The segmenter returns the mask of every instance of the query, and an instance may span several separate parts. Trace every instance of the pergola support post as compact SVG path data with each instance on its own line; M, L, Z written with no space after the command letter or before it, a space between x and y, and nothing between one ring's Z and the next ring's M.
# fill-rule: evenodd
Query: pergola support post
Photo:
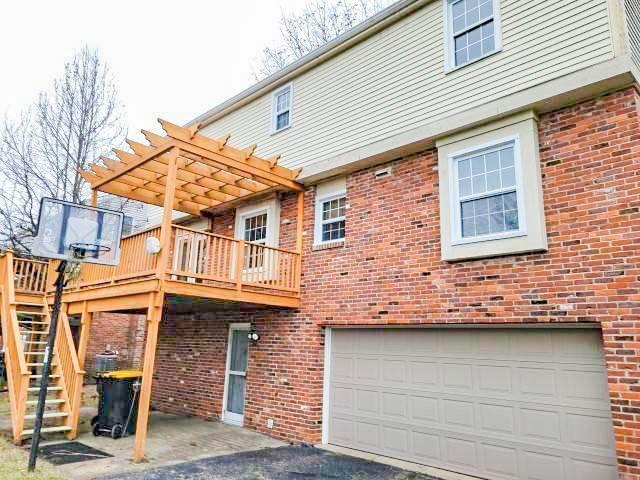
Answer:
M160 236L160 244L161 248L157 266L157 275L161 282L161 291L163 279L168 266L171 248L170 249L172 222L172 218L175 195L176 183L180 150L177 148L173 148L170 153L166 183L166 189L164 198L163 213Z
M144 358L142 383L140 388L136 429L133 458L134 462L139 462L144 459L152 386L152 382L159 326L161 320L163 303L162 292L155 292L149 295L149 304L147 312L147 329Z

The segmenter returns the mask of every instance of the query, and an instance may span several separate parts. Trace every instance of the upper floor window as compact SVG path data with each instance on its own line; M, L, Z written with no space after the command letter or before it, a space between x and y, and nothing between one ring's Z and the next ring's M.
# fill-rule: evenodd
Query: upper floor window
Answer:
M454 220L456 224L453 226L454 238L460 242L500 238L521 233L522 222L521 217L522 207L518 198L518 175L515 173L519 170L516 139L511 140L453 157L452 170L454 174Z
M272 132L274 133L289 127L291 126L292 100L292 85L290 84L273 93L272 100Z
M346 198L346 178L339 178L331 181L320 184L316 187L316 204L315 221L314 244L317 246L327 246L335 243L344 241L346 234L346 211L347 207Z
M448 60L447 65L450 70L484 57L500 49L500 30L497 0L444 0L447 13L447 52Z

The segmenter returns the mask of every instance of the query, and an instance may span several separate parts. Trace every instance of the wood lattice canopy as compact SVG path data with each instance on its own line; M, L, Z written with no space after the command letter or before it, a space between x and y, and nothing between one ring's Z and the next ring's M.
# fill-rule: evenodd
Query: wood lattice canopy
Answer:
M295 181L301 169L288 169L277 164L279 156L263 159L254 155L256 144L242 150L228 145L229 134L216 140L198 133L199 125L184 128L159 119L166 136L161 136L142 129L149 145L142 144L128 139L128 143L134 153L114 149L117 159L101 157L103 165L91 164L89 170L81 170L81 176L90 183L92 189L163 207L170 157L177 154L177 167L174 210L200 216L202 210L210 209L222 204L273 190L303 191L302 185Z

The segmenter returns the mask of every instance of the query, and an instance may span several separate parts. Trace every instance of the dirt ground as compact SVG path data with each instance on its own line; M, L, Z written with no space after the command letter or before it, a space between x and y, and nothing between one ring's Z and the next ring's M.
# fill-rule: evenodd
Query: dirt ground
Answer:
M5 439L0 438L0 479L5 480L62 480L63 477L56 473L55 468L42 460L38 461L36 471L32 473L27 472L28 455L27 451L12 444Z

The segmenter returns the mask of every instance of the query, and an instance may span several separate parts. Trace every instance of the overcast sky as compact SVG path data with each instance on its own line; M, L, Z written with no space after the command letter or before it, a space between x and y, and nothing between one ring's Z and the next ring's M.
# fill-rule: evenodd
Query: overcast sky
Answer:
M15 115L34 101L41 90L48 88L53 78L61 73L65 60L84 44L98 48L114 74L125 109L125 120L131 136L141 138L136 134L141 128L157 130L156 118L161 117L176 123L184 123L252 84L252 66L264 46L278 39L281 9L295 10L304 4L304 0L197 0L185 1L147 0L111 1L67 0L46 1L20 0L3 3L0 28L0 115Z

